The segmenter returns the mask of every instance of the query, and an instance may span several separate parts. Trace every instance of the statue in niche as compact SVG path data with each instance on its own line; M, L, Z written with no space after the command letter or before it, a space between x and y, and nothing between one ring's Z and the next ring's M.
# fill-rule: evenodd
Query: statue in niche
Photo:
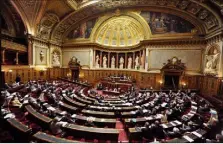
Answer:
M103 68L107 68L107 58L104 54L103 61Z
M114 70L115 66L115 57L113 56L111 60L111 68L113 68Z
M138 69L139 67L139 57L138 55L135 59L135 69Z
M122 69L123 69L124 65L124 59L125 58L121 57L119 63L120 63L119 68Z
M96 55L95 64L96 68L97 68L101 67L99 65L99 55Z
M132 67L132 59L131 55L128 59L128 69L131 69Z
M40 53L40 61L42 62L44 58L44 54L42 50Z
M213 53L211 53L207 55L206 56L207 62L206 63L206 67L205 67L207 71L216 71L217 70L218 62L219 54L217 50L218 49L214 49Z
M53 52L53 53L52 57L53 55L52 60L52 66L60 66L60 58L58 53L57 52Z

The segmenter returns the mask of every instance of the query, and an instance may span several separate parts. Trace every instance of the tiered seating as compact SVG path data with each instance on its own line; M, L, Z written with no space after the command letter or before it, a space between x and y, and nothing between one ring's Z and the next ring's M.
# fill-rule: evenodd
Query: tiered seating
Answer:
M117 97L100 99L97 94L91 92L88 84L81 84L76 82L66 81L46 82L43 81L39 82L35 82L29 85L34 87L29 91L23 90L19 91L24 98L19 101L24 104L20 108L16 107L17 110L24 115L18 117L13 108L8 109L16 116L7 119L7 122L15 128L22 132L33 137L33 140L43 142L107 142L118 142L120 133L122 131L127 131L129 142L143 142L142 131L146 122L153 123L157 121L161 122L162 112L165 111L172 101L176 100L175 96L168 96L162 93L159 94L150 92L151 93L140 93L135 96L130 95L128 98L124 95ZM184 122L184 119L193 121L194 117L198 116L202 116L202 114L198 113L199 104L191 97L189 107L184 107L177 117L167 123L159 123L163 130L171 130L175 127L181 127ZM179 138L170 139L168 136L165 136L164 141L169 142L192 142L196 141L206 134L207 130L205 127L201 127L193 132L186 132ZM69 113L71 114L71 118L74 122L61 121L63 122L62 129L66 132L66 136L54 135L50 131L50 125L54 118L60 119ZM124 126L123 128L116 128L117 120L121 120ZM36 104L41 104L40 108L36 107L30 100L31 96L35 101L39 100ZM85 125L89 120L93 122L93 125L89 126ZM156 108L156 112L151 112L153 108ZM42 108L50 112L41 111ZM169 101L164 98L169 97ZM184 103L183 101L178 103Z

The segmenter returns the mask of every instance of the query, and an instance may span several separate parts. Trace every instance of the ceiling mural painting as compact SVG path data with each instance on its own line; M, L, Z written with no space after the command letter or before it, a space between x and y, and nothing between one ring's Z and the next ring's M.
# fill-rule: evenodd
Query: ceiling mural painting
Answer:
M69 33L67 37L69 39L77 39L79 38L86 39L90 38L91 33L94 26L97 20L97 18L93 18L95 19L92 19L82 23L76 27L70 32Z
M184 33L188 33L192 32L192 30L196 27L187 21L179 17L169 14L157 12L142 11L141 14L141 15L147 22L150 27L152 34L167 34Z

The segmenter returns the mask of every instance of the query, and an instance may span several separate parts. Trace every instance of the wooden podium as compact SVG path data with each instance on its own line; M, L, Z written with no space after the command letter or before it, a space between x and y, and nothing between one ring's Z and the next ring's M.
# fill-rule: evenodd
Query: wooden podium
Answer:
M74 55L70 60L68 64L71 71L71 80L76 80L74 81L79 80L79 75L81 67L79 60L78 62L77 59Z

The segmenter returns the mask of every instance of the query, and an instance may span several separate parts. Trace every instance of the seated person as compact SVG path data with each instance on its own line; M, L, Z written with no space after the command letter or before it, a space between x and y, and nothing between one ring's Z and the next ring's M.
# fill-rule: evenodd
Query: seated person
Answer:
M219 134L216 135L216 140L214 140L206 139L206 142L209 143L223 143L223 135Z
M13 98L12 102L12 106L19 107L23 106L22 105L22 102L21 104L17 96Z
M95 127L95 125L93 121L94 118L92 117L88 117L87 120L84 125L90 127Z
M159 121L155 121L155 126L153 128L153 133L155 138L162 139L164 138L164 133L163 128L160 124Z
M166 133L169 137L174 138L182 136L181 135L181 134L180 130L176 127L174 127L172 131L167 131Z
M141 129L143 137L147 139L152 139L153 138L152 135L151 127L149 123L150 122L146 122L144 126L144 128L142 128L142 131Z
M61 121L64 121L70 123L75 123L75 119L71 117L71 114L70 113L66 113L61 119Z
M165 112L163 112L161 118L161 123L168 123L167 116Z
M184 123L183 123L181 128L178 128L183 132L181 133L190 132L194 130L193 126L188 124L188 122Z
M51 132L55 135L59 135L58 134L62 137L64 137L65 133L66 132L63 132L62 128L62 124L59 120L55 118L55 119L52 120L50 124L50 128Z

